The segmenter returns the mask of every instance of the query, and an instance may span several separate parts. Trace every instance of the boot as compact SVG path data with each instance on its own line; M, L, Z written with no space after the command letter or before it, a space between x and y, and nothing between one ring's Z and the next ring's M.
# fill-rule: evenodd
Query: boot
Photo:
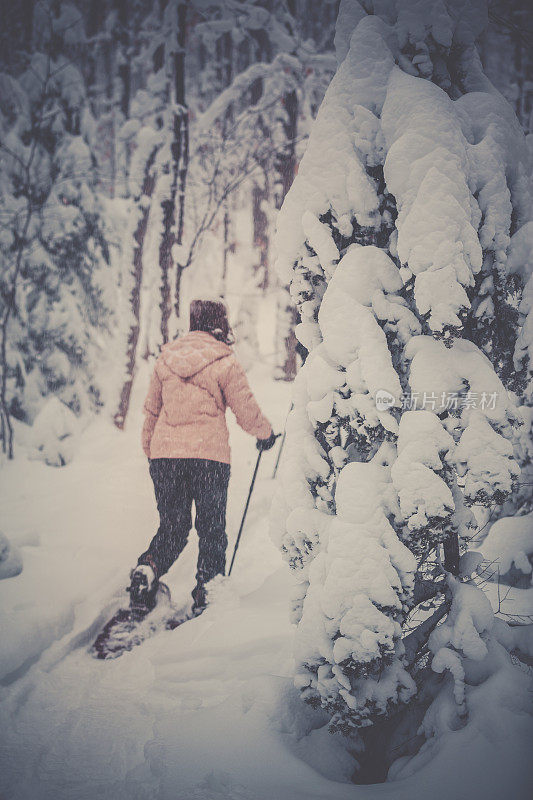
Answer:
M126 589L130 594L130 607L134 615L141 617L147 614L155 607L158 588L158 579L153 569L148 565L141 564L131 570L130 577L130 586Z
M192 593L193 600L192 611L192 616L198 616L205 610L207 603L206 592L204 586L199 581Z

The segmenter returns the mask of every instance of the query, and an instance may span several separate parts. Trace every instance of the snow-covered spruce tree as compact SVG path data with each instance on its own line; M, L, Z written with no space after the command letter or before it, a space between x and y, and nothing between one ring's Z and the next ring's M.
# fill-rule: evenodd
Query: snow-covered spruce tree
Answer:
M105 353L104 332L108 332L113 291L107 268L108 252L102 220L103 210L94 187L93 159L82 128L85 91L82 75L64 54L80 33L78 16L75 27L69 15L49 13L36 28L36 44L42 48L20 76L3 75L1 105L2 195L3 238L1 244L2 278L2 390L5 423L9 429L6 413L31 422L49 395L56 395L77 414L96 408L101 402L102 387L98 376Z
M530 219L525 140L511 109L483 75L474 43L487 19L484 2L394 0L389 4L341 2L336 39L339 67L320 108L299 172L279 215L277 237L280 276L287 281L302 318L296 335L311 354L296 380L282 474L272 514L272 529L297 579L293 609L296 631L296 682L305 700L330 712L332 729L353 734L390 715L415 696L425 665L453 674L458 713L465 714L464 662L487 655L484 637L494 618L482 590L462 581L460 555L474 529L473 509L501 505L515 490L519 469L513 456L513 440L519 421L513 393L526 371L526 339L512 369L512 355L521 319L516 312L528 270L526 253L509 260L510 237Z
M510 497L503 508L506 515L525 514L533 511L533 326L533 222L530 221L518 229L511 238L508 256L508 266L510 273L519 275L519 280L525 284L522 292L513 298L517 304L518 318L520 332L514 348L514 365L518 377L519 396L521 403L520 410L524 421L515 450L516 456L521 468L519 490Z

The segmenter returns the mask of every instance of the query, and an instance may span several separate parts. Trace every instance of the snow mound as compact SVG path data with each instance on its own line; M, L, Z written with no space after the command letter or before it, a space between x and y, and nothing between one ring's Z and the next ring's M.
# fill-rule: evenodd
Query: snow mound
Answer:
M12 545L7 537L0 530L0 580L3 579L13 577L21 573L23 568L22 556L18 548Z
M532 575L533 541L533 513L518 517L505 517L498 520L492 525L486 538L481 546L484 557L497 567L501 575L505 574L513 567L526 575Z
M31 437L32 457L43 461L50 466L63 466L67 464L73 459L79 444L79 423L74 413L57 398L52 396L46 403L37 416L32 427Z

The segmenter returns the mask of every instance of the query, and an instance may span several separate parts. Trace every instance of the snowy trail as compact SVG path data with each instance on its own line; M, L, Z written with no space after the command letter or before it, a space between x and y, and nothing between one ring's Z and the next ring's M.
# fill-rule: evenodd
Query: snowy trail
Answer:
M148 375L141 375L135 394L133 415L125 436L104 421L95 422L84 434L80 453L73 463L58 470L21 458L3 469L1 487L2 527L13 543L24 549L24 569L20 576L0 584L2 607L12 613L3 615L0 623L3 643L0 659L0 678L4 684L16 679L52 643L73 630L78 632L95 621L96 614L113 606L113 597L119 598L127 582L130 568L157 528L158 518L146 462L139 445L140 412ZM249 484L256 455L253 440L232 424L233 462L228 502L228 536L232 547ZM191 575L197 551L194 531L186 550L167 578L177 602L186 601L193 585ZM263 492L262 486L271 473L274 457L269 453L264 461L248 519L247 530L253 529L256 519L268 513L270 491ZM268 411L277 427L282 426L288 403L288 387L274 384L274 392L269 393ZM246 533L239 559L246 558L248 547ZM268 541L267 548L275 552Z
M0 796L15 800L104 798L166 796L190 796L259 797L283 796L283 787L299 782L301 770L308 773L309 791L317 789L317 773L286 750L281 734L270 733L271 759L264 759L265 729L277 716L281 696L291 686L289 657L292 632L286 617L290 577L267 533L274 453L265 457L231 583L219 586L206 614L173 632L163 632L119 660L103 663L91 658L86 650L102 622L123 600L129 567L154 530L157 517L145 461L138 448L138 417L125 437L99 421L85 433L79 458L60 471L22 459L4 470L2 488L3 524L11 539L23 549L24 569L20 576L0 583L2 609L0 671L3 686L0 719L2 734ZM234 456L228 511L230 548L237 529L256 454L252 439L232 428ZM193 532L186 550L167 577L176 603L186 603L193 584L196 544ZM288 404L288 387L278 383L271 388L264 406L277 427L282 427ZM272 772L272 763L288 760L299 777L288 781L286 770ZM239 794L239 780L226 775L244 776L257 794ZM142 382L135 405L139 409L143 391Z
M270 477L276 453L264 457L233 575L215 588L212 603L204 615L171 632L162 632L115 661L97 662L86 651L98 628L123 596L129 568L155 528L157 516L147 469L138 445L138 419L124 436L100 421L85 433L80 454L71 466L58 470L22 460L3 470L1 493L4 531L23 549L24 569L19 577L0 582L0 678L0 797L4 800L333 800L380 798L403 800L414 796L463 800L466 751L469 767L485 777L477 784L485 800L502 798L509 775L527 760L528 720L524 715L523 747L509 747L492 770L486 768L505 737L506 717L497 718L503 730L489 743L481 732L456 731L437 754L428 751L419 771L393 783L359 788L349 782L354 764L341 738L327 733L324 717L300 702L291 682L292 631L287 614L291 577L268 535L268 510L273 486ZM228 531L232 547L257 453L251 440L232 426L233 463L228 510ZM271 383L260 367L251 380L277 430L281 429L288 405L288 386ZM193 585L196 546L194 532L184 553L167 577L176 604L186 603Z

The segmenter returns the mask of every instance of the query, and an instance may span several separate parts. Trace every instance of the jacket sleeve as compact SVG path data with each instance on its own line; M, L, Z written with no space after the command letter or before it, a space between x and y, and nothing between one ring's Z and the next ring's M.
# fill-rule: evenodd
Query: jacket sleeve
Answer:
M245 371L235 358L231 358L231 363L225 374L221 387L227 404L235 415L238 424L243 430L259 439L267 439L272 432L272 427L267 418L263 415L247 381Z
M157 372L157 365L151 379L147 396L144 405L145 419L142 431L142 447L146 456L150 459L150 446L151 440L159 415L162 405L162 393L161 382Z

